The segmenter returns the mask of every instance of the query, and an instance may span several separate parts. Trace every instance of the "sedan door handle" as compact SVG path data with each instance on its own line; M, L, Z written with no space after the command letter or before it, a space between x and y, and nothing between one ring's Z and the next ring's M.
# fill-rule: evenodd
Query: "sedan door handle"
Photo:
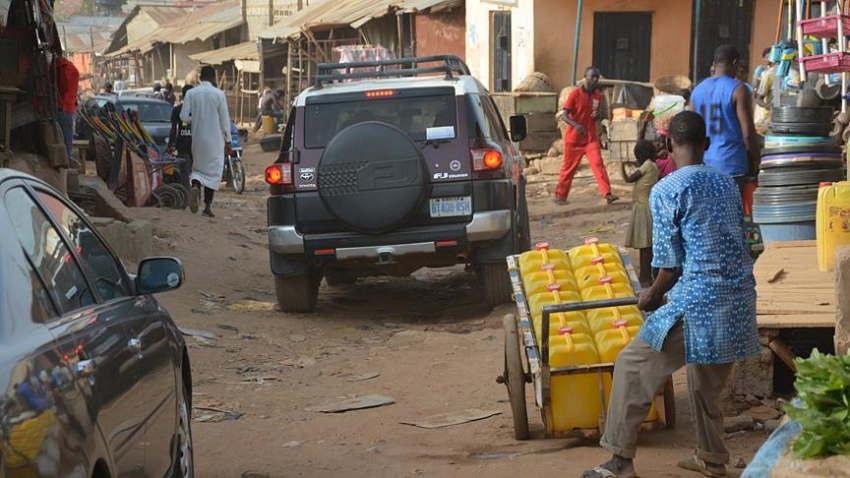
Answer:
M78 374L82 377L88 377L92 376L95 372L96 366L94 359L89 359L87 360L80 360L76 365L76 370Z
M140 353L142 350L142 344L140 339L136 338L132 338L128 340L127 346L132 352L136 353Z

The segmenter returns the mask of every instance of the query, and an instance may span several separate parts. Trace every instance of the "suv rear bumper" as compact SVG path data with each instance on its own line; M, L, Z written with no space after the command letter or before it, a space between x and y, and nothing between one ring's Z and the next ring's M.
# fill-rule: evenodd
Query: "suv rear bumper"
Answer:
M511 218L512 214L510 210L491 210L474 213L470 222L465 225L448 225L391 233L378 236L372 236L357 234L329 234L303 235L292 225L275 225L268 228L269 246L272 251L279 254L315 254L316 250L333 249L337 259L345 259L378 257L386 253L396 256L408 254L429 253L436 252L444 243L449 247L456 247L471 243L491 241L503 238L511 229Z

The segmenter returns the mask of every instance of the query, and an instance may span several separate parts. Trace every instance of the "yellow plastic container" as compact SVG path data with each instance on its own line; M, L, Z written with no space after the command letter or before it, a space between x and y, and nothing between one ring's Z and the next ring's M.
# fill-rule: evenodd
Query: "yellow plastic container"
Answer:
M822 183L818 195L816 222L816 233L819 270L824 271L831 271L834 266L834 251L837 246L850 244L850 182L843 181L835 183Z
M275 132L275 128L276 120L274 116L268 115L262 115L261 120L261 125L262 131L266 134L271 134Z
M573 333L580 334L584 334L593 337L593 332L588 325L587 321L583 312L579 311L575 312L554 314L550 316L549 333L550 338L560 335L560 331L565 328L571 329ZM532 318L533 325L538 346L542 346L542 313Z
M552 376L551 381L552 415L554 431L558 432L576 429L598 428L601 409L601 404L598 379L596 373L558 376ZM562 329L561 335L550 338L550 366L555 367L564 367L599 363L599 356L591 336L583 334L575 334L567 329Z
M611 277L611 283L618 284L616 283L630 284L631 281L629 276L622 264L608 264L600 263L598 264L586 267L576 270L575 275L575 280L580 290L591 287L603 284L602 280L607 277Z
M610 244L599 244L598 238L586 238L585 245L572 248L568 253L573 270L576 270L593 265L596 265L600 260L606 263L623 265L617 246Z
M541 293L551 291L556 284L559 288L557 290L578 292L578 287L572 274L566 270L539 270L541 271L531 272L523 276L523 281L526 294L529 297Z
M566 303L572 303L581 301L579 294L574 291L552 291L537 294L529 298L528 301L530 312L532 317L538 317L542 312L543 307L549 305L554 305Z
M599 332L594 336L601 363L615 363L620 352L637 336L641 326L630 326L626 321L622 320L615 323L606 330ZM605 392L605 402L607 407L609 402L612 385L612 377L610 373L605 373L603 376L603 384ZM653 403L645 421L653 421L657 419L657 412Z
M608 299L634 297L635 293L630 284L624 283L614 283L609 282L586 288L581 290L581 297L583 301L592 301Z
M572 271L569 259L565 251L555 249L551 249L548 243L536 243L535 250L526 252L520 255L519 262L520 273L522 277L534 272L549 270L561 270Z
M639 309L635 306L623 306L623 307L599 309L587 310L585 313L588 325L594 336L598 333L602 331L611 329L616 322L625 321L628 327L635 326L639 327L643 325L643 316Z

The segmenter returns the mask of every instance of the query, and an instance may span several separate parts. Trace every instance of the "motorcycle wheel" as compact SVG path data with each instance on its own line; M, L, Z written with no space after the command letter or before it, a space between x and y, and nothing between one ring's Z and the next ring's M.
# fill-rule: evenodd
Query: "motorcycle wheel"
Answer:
M234 158L230 160L231 165L230 170L230 186L239 194L243 194L245 187L245 173L244 166L241 160L242 159Z

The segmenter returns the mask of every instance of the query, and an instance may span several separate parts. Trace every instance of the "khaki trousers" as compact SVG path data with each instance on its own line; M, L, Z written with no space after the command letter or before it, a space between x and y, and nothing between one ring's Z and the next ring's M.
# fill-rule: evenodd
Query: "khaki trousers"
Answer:
M612 390L608 406L608 414L604 433L600 443L603 448L623 458L634 459L636 452L637 433L650 409L653 400L670 375L686 364L683 326L681 322L670 330L661 352L656 351L643 339L636 337L619 355L614 369ZM732 371L733 363L712 365L687 364L688 393L695 424L697 444L696 456L709 463L722 464L729 462L729 454L724 443L723 411L720 396Z

